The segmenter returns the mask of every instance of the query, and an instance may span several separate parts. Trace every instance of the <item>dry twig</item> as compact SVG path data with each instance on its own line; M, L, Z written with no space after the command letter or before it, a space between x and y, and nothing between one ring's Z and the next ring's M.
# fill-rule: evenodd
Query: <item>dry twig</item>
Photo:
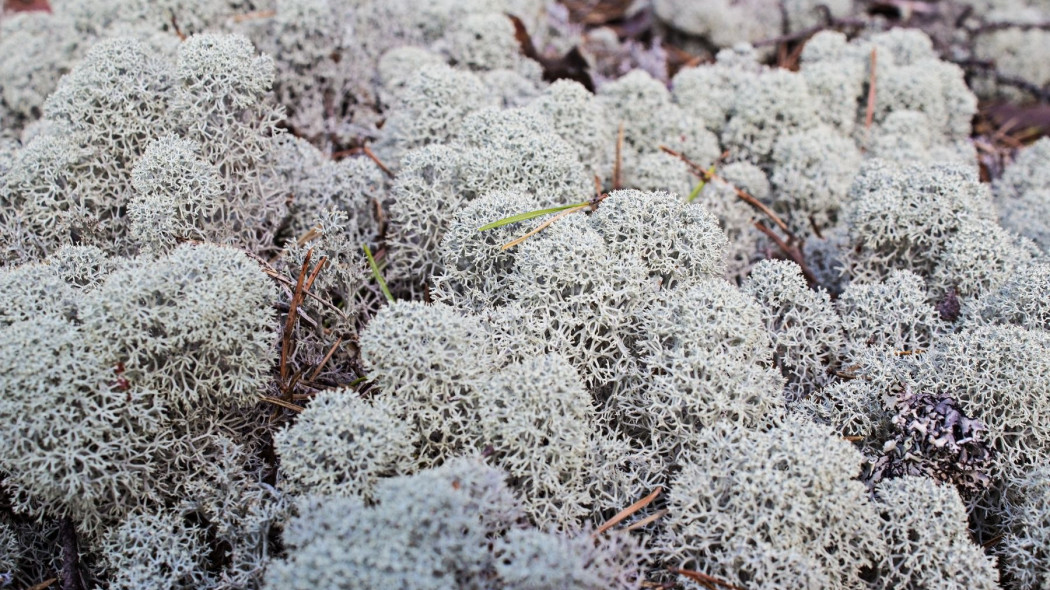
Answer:
M753 225L760 231L768 237L793 261L799 266L805 279L811 288L819 284L814 274L805 262L803 254L799 242L793 236L789 238L790 242L786 242L768 227L759 220L755 220Z
M741 199L765 215L793 239L795 239L787 224L761 201L717 174L703 168L680 153L665 146L660 146L661 150L681 160L689 167L693 174L699 177L706 182L716 181L730 188Z
M61 542L61 548L62 568L60 574L62 590L80 590L85 587L79 567L79 551L75 527L70 517L63 517L60 522L59 531Z
M394 178L395 175L390 168L386 166L370 148L366 143L362 148L362 150L369 158L373 160L380 169L390 178Z

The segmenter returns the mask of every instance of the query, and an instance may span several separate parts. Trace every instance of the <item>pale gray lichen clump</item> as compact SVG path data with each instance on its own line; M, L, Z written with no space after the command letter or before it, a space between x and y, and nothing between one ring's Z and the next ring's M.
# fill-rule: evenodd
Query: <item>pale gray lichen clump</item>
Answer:
M880 514L880 532L888 547L881 561L876 567L878 588L940 588L953 589L982 588L992 590L1000 587L994 558L985 554L981 547L970 540L966 527L966 510L959 496L952 487L924 477L908 476L883 482L876 489L876 507Z
M970 133L977 104L958 67L938 59L932 39L907 29L822 32L804 40L797 71L771 67L771 51L736 43L797 32L850 12L849 2L751 1L720 7L653 0L657 33L690 31L718 55L713 63L683 67L668 84L663 44L625 48L611 28L582 35L561 7L534 0L358 2L352 10L328 0L292 2L52 0L52 14L3 14L0 31L0 371L0 582L29 587L63 571L61 546L76 534L85 585L120 588L637 588L673 581L667 567L682 567L746 588L1037 587L1047 584L1048 338L1047 140L1020 151L991 189L980 181ZM510 14L518 17L541 54L602 46L633 52L621 71L590 63L597 90L551 76L551 61L528 60ZM479 231L486 224L536 209L582 203L580 210ZM659 486L665 491L612 531L594 529ZM1016 43L1016 26L978 32L985 46ZM1031 14L991 0L974 8L982 22L1000 22L994 11ZM789 230L746 201L744 192L777 214ZM509 248L501 247L548 220L552 224ZM376 278L387 280L397 300L386 301ZM696 166L716 174L700 187ZM370 273L361 245L376 254Z
M851 348L875 347L897 351L922 350L930 345L935 335L944 330L944 324L934 308L929 304L925 284L921 277L909 271L894 271L883 281L868 284L858 283L850 284L835 303L841 319L841 327Z
M475 460L457 460L437 469L424 471L414 476L386 479L377 487L378 504L368 507L357 497L304 496L297 504L298 514L285 528L284 539L293 549L287 558L271 564L266 581L266 588L337 588L360 584L364 587L457 588L484 588L483 574L494 567L494 559L488 549L491 538L511 526L519 517L520 511L500 472Z
M787 380L786 397L789 401L802 398L830 381L831 372L836 365L844 340L839 318L826 291L808 289L798 265L785 261L764 261L755 266L744 288L756 301L762 309L763 323L773 342L775 364Z
M284 212L282 188L265 180L279 112L264 97L274 77L270 58L255 55L249 40L239 36L197 35L180 45L175 59L152 52L149 47L132 38L115 38L98 43L61 83L45 104L44 121L49 125L19 153L0 190L5 212L0 222L8 229L4 241L5 259L13 262L39 259L62 244L74 243L93 244L120 255L135 252L135 236L142 239L146 248L156 248L180 238L197 238L202 232L210 238L260 248L271 239ZM165 182L156 166L173 133L186 142L166 155L199 185L200 191L172 192L171 182ZM141 221L131 232L125 215ZM143 226L143 219L159 222L159 228ZM166 141L147 153L154 139ZM77 205L62 205L68 198Z
M588 534L568 536L520 528L521 508L504 481L504 474L476 459L458 459L438 468L423 471L415 475L384 480L377 489L377 503L366 507L359 499L307 496L297 502L298 514L285 528L285 540L294 549L286 559L271 564L265 588L345 587L360 584L366 587L449 588L557 588L568 587L629 589L639 587L638 563L643 553L633 540L621 537L593 538Z
M1045 588L1050 581L1050 464L1045 462L1010 480L1012 496L1004 517L1004 523L1008 532L997 552L1003 565L1004 578L1011 581L1017 587Z
M872 281L887 277L892 270L907 270L925 277L935 293L942 294L952 290L963 296L977 295L995 287L1009 275L1016 263L1030 257L1022 243L994 223L995 215L989 190L978 183L974 173L960 166L938 165L927 167L911 167L899 171L883 162L876 161L862 170L850 190L850 202L846 209L845 220L853 247L847 254L851 273L855 281Z
M166 590L210 585L213 581L208 579L205 569L206 552L203 531L198 527L186 524L178 513L141 513L130 515L117 527L108 532L101 545L102 550L106 556L105 568L112 573L110 588L130 590L146 586Z
M588 590L635 588L643 575L638 567L644 552L636 540L624 534L596 537L588 533L569 534L517 529L508 532L495 548L497 561L495 567L503 588L519 590L555 590L561 588L578 588Z
M745 2L720 1L709 5L702 5L680 0L654 0L653 5L655 15L671 27L686 33L704 38L717 47L728 47L741 42L753 42L774 37L784 32L799 31L823 22L827 18L838 18L850 13L851 6L849 0L836 0L821 3L810 0L794 0L780 4L770 0L749 0Z
M975 320L1001 324L1013 324L1028 329L1050 330L1050 263L1041 260L1022 266L996 290L979 299L972 307Z
M1005 169L1003 176L994 184L995 202L1003 226L1035 241L1044 252L1050 251L1050 234L1044 222L1050 209L1050 176L1047 172L1047 164L1050 160L1050 139L1044 138L1020 153L1016 160Z
M628 389L615 394L611 402L627 428L648 438L651 445L670 457L687 448L698 431L721 420L753 427L763 424L782 408L781 393L784 382L778 371L771 367L773 349L762 322L761 309L743 292L721 279L709 279L691 288L672 291L658 298L640 316L638 349L641 383L636 390Z
M419 288L432 276L440 273L442 267L435 253L458 210L472 201L494 191L517 190L533 194L544 206L587 200L594 192L593 181L575 148L557 134L547 118L531 110L480 108L476 112L464 116L457 124L455 140L445 145L432 145L408 151L402 159L402 168L394 183L393 192L396 200L391 207L391 246L395 262L390 275Z
M313 494L333 496L347 496L356 495L369 498L379 478L393 476L410 461L413 440L408 424L401 420L385 399L364 400L351 390L324 391L314 399L292 426L276 433L274 443L285 479L282 489L298 494Z
M258 266L237 250L212 245L182 246L161 259L129 259L96 284L59 286L46 290L45 299L57 303L27 319L21 315L4 323L2 351L6 357L2 379L6 393L0 411L4 439L8 442L0 464L9 475L4 480L19 510L32 514L71 518L88 538L99 538L106 525L136 509L150 509L182 494L196 474L183 465L182 451L206 461L210 453L205 444L212 431L234 430L241 409L254 404L272 362L273 318L268 310L273 292ZM3 271L11 278L43 265ZM83 273L64 275L75 279Z
M608 484L595 478L600 463L596 408L576 369L558 354L527 356L507 365L486 327L475 317L463 315L443 304L398 303L382 309L361 335L364 357L371 365L371 375L383 393L370 402L355 399L336 406L325 397L319 409L278 437L278 451L290 458L288 473L297 487L302 482L311 493L370 496L378 472L368 473L365 469L384 469L391 474L437 465L449 458L473 452L487 452L493 464L508 472L528 514L534 521L573 530L591 513L593 489ZM313 460L303 453L315 453L309 439L334 428L334 440L350 438L352 443L384 437L397 437L398 443L388 444L388 455L365 460L342 441ZM340 463L339 476L312 472L318 468L302 461L320 461ZM346 403L361 407L352 419L342 407Z
M688 456L690 460L676 477L670 498L671 514L660 546L677 566L713 575L737 585L758 588L791 587L862 588L861 568L873 565L885 550L879 534L879 519L862 483L852 480L859 472L860 454L826 428L804 421L790 420L766 432L722 423L698 435Z

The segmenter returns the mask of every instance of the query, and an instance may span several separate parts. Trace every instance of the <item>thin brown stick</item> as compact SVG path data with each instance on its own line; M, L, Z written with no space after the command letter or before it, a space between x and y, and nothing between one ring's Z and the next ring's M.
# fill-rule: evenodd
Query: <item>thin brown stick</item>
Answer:
M279 364L279 371L282 385L288 382L288 357L291 351L291 346L297 314L297 308L299 304L307 274L313 249L307 251L290 301L288 313L284 329L282 333L281 352Z
M370 148L366 143L362 149L365 154L376 163L377 166L390 178L394 178L395 174L391 170L390 168L386 166Z
M662 493L663 489L661 486L657 486L655 490L650 494L621 511L604 523L594 532L594 536L598 536L625 519L642 509L653 501Z
M760 221L755 221L753 224L757 229L773 240L780 249L799 266L807 282L811 288L819 284L814 274L805 262L800 248L790 245L781 238L767 226Z
M669 509L663 509L645 518L626 527L624 530L629 531L635 530L643 527L665 516L669 513Z
M261 395L260 393L259 400L294 411L298 413L303 411L304 408L285 400L271 396Z
M715 173L709 172L682 154L665 146L660 146L661 150L679 159L688 165L694 175L698 176L705 182L717 181L733 190L739 198L764 214L787 234L791 239L795 239L788 226L779 216L756 198L727 180Z
M850 442L858 442L863 441L865 437L861 436L857 435L859 436L844 436L843 439Z
M729 583L717 578L697 571L672 568L672 572L679 574L706 585L711 584L734 590L746 590L743 588Z
M331 358L343 340L343 338L339 337L322 360L321 362L308 377L308 381L313 381L320 373Z
M338 314L344 319L346 319L346 314L332 303L323 299L314 293L308 290L304 290L304 294ZM275 270L268 268L263 268L264 273L290 288L294 288L294 284Z
M55 577L46 580L34 585L27 588L26 590L44 590L52 585L59 580Z
M865 120L865 129L870 131L873 121L876 99L876 81L877 49L873 47L870 53L870 64L869 87L866 109Z
M309 290L312 286L320 272L326 264L328 260L326 256L322 256L322 257L315 268L313 272L308 279L303 289L304 292Z
M181 31L177 21L176 16L172 13L170 20L175 34L179 39L181 41L185 41L188 37Z
M263 10L236 15L232 17L233 22L238 23L245 22L251 20L270 18L274 17L276 14L276 10Z
M618 191L621 187L622 159L622 151L624 140L624 123L621 121L619 125L615 150L615 159L613 175L613 189Z

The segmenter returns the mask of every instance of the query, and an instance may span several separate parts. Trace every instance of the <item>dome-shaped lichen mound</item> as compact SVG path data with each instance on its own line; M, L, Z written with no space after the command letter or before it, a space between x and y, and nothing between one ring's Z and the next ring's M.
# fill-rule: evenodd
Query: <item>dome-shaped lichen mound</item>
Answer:
M382 398L365 400L350 388L322 392L314 398L291 426L274 434L274 448L281 462L281 471L285 478L282 488L293 493L338 496L354 495L369 499L379 479L397 474L399 469L411 464L415 440L407 422L397 415L389 402Z
M883 481L876 488L876 507L880 515L881 536L886 542L888 549L875 569L878 588L941 588L962 590L968 588L994 589L999 587L995 560L984 553L981 547L973 543L966 528L967 515L961 499L953 487L925 477L907 476Z
M676 566L709 574L739 586L758 589L789 588L864 588L860 570L875 564L884 550L875 508L867 499L865 485L853 479L859 474L862 457L851 445L824 427L793 418L767 431L722 424L704 430L696 438L670 493L670 512L659 547Z
M475 408L471 406L477 385L494 369L496 361L488 352L486 331L477 319L460 313L445 304L428 305L418 302L395 302L380 310L360 335L362 359L366 364L369 377L382 392L394 413L405 416L421 445L421 457L439 459L451 456L472 445L469 440Z
M611 254L623 263L636 264L647 271L649 280L663 288L671 288L681 285L688 285L707 277L722 277L725 272L726 239L715 218L701 206L689 204L680 196L664 192L647 192L628 190L612 192L591 217L591 224L604 240Z
M697 432L723 419L754 428L778 413L783 405L782 392L784 381L772 364L772 346L762 323L761 309L743 292L721 279L708 279L689 289L669 291L655 299L639 316L639 338L636 344L640 367L637 383L625 384L614 393L609 401L610 407L622 422L621 427L644 440L671 459L687 446Z
M422 471L415 475L384 480L377 488L377 504L368 507L357 497L304 496L297 504L298 515L285 527L284 540L291 550L285 559L274 562L268 571L265 589L362 588L465 589L487 588L486 575L496 565L489 547L494 536L511 527L521 515L516 500L503 481L503 474L478 460L456 459L439 468Z
M829 381L831 372L843 343L840 321L825 290L810 290L798 265L788 261L767 260L756 264L743 289L754 298L763 311L763 322L773 342L775 363L787 381L786 398L790 401L802 398Z

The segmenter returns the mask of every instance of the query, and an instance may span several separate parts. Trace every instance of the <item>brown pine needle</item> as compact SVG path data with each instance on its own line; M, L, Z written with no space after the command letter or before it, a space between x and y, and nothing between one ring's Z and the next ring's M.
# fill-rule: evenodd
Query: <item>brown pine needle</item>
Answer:
M585 209L592 206L588 203L564 211L542 223L534 229L524 235L501 246L501 250L507 250L520 244L532 236L538 233L556 221L578 211Z
M306 275L312 254L312 248L307 251L290 303L288 315L282 337L281 347L280 370L281 380L286 394L290 395L294 385L289 385L288 376L288 357L290 356L294 337L294 329L298 316L298 309L305 298L305 294L310 288L327 262L327 257L322 257L307 279Z
M643 527L665 516L669 513L669 509L663 509L645 518L626 527L624 530L629 531L635 530Z
M276 10L264 10L262 11L258 11L237 15L234 16L232 20L236 23L245 22L251 20L271 18L276 15Z
M323 256L322 257L307 281L306 285L304 286L303 291L309 290L312 286L319 273L323 268L327 261L327 257ZM304 297L300 297L300 304L302 299Z
M322 360L321 362L308 377L308 381L313 381L320 373L331 358L343 340L343 338L339 337Z
M379 168L390 178L394 178L395 174L391 170L390 168L386 166L370 148L366 143L362 149L365 154L376 163Z
M697 571L671 568L672 572L679 574L705 585L714 585L719 586L733 590L745 590L744 588L734 585L709 575Z
M297 239L297 245L301 247L307 243L321 236L322 234L318 226L314 226Z
M869 132L873 122L874 113L876 102L876 78L877 50L873 47L870 54L870 65L869 88L865 118L865 127Z
M624 123L620 122L618 129L617 140L615 148L615 159L613 175L613 189L618 191L621 187L622 153L624 138Z
M603 533L645 507L658 497L663 491L662 487L658 486L652 493L621 511L604 523L592 535L597 536Z
M986 549L990 548L994 546L1004 539L1004 535L1000 534L984 542L981 546Z
M864 436L858 436L844 436L843 439L850 442L859 442L864 440Z
M898 356L907 356L920 354L924 354L926 351L925 349L912 349L914 350L909 350L895 351L894 354Z
M58 577L56 577L44 581L29 587L25 590L44 590L52 585L58 581Z
M302 412L305 409L302 407L282 399L270 396L263 395L259 394L259 400L294 411L298 413Z

